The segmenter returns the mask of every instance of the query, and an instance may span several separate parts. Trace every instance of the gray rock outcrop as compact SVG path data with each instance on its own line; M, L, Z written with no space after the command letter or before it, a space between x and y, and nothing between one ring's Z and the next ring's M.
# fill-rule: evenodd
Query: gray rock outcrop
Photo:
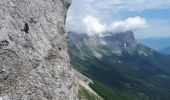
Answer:
M120 55L124 52L125 53L132 54L136 51L138 43L137 42L135 39L134 35L132 31L125 31L127 32L112 33L112 35L104 37L103 40L104 41L106 42L107 46L111 51L112 49L112 52L118 55Z
M70 67L69 57L67 51L67 43L66 45L67 36L64 28L67 10L71 4L71 0L0 0L0 100L76 100L77 85L75 76Z

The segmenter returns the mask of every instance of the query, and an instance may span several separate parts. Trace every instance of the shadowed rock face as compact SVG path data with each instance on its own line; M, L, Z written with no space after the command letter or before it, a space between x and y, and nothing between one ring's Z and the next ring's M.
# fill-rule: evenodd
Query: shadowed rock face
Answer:
M70 67L69 58L67 53L66 34L64 29L66 14L71 2L70 0L0 0L0 100L76 100L76 89L77 91L76 81L75 77Z
M112 51L113 53L117 53L117 51L119 51L121 55L122 52L126 52L130 54L133 54L137 48L137 44L138 45L135 39L132 31L126 31L128 32L124 32L116 33L112 35L104 37L103 40L106 41L107 45L107 47L109 47Z
M117 55L122 55L122 53L126 53L131 54L131 55L135 53L135 51L137 51L139 45L135 39L135 38L132 31L125 31L127 32L111 33L103 37L100 37L96 35L97 36L89 36L85 34L80 34L72 32L69 32L68 36L69 38L69 47L76 45L76 46L80 48L89 49L93 51L96 50L96 46L97 48L100 47L107 47L107 49L109 49L113 53Z

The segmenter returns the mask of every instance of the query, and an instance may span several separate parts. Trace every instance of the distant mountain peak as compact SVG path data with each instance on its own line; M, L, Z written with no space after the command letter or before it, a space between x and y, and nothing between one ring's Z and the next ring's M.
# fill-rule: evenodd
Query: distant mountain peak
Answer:
M122 54L120 53L124 52L127 52L131 54L132 53L133 53L136 48L137 44L136 40L135 39L134 35L132 31L125 31L127 32L123 32L111 33L111 35L103 37L104 41L106 41L107 45L113 52L114 53Z
M109 39L113 39L124 42L135 42L136 41L134 36L133 31L125 31L127 32L122 32L110 33L110 35L103 37Z
M104 34L108 34L102 37L96 35L94 36L89 36L85 34L77 34L73 32L70 32L68 33L69 39L72 43L69 43L69 46L73 46L74 45L80 48L87 48L85 49L93 52L100 49L105 48L114 54L119 55L125 54L129 54L131 55L135 53L143 54L147 55L142 48L142 45L137 42L134 36L133 31L127 31L125 32L119 32L113 33L115 32L106 33Z
M169 63L170 56L160 54L152 49L141 44L137 42L134 37L133 32L127 31L128 32L112 33L108 34L103 37L93 36L88 36L87 38L82 35L79 39L81 41L75 41L72 47L69 42L69 46L68 50L69 52L71 65L76 69L85 75L93 80L94 84L91 84L92 88L97 91L98 94L102 94L103 98L107 100L112 100L116 97L116 100L146 100L150 99L155 100L169 100L170 92L169 94L170 89L169 85L170 81L170 61ZM78 39L72 39L73 41ZM76 46L80 43L81 45Z

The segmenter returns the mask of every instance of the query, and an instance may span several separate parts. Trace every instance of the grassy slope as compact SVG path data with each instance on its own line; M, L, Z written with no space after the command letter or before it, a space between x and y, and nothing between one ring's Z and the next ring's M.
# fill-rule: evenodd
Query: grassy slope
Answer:
M170 86L167 84L170 84L170 75L169 70L170 72L168 65L170 65L169 60L165 57L158 55L147 57L136 55L132 56L126 55L126 57L119 57L115 55L107 53L102 54L104 55L102 59L99 59L93 56L93 54L84 50L73 48L75 49L68 50L71 52L69 52L71 59L71 63L73 67L85 75L89 77L94 81L94 85L90 86L99 94L104 98L107 100L161 100L161 99L165 100L169 100L170 96ZM118 59L122 61L122 63L118 63ZM161 61L164 63L157 63Z

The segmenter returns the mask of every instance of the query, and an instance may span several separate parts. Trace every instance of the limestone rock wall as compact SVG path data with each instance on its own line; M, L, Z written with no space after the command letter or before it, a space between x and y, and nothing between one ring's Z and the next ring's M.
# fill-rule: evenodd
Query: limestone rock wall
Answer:
M69 57L67 53L67 45L66 43L67 37L66 33L64 29L67 10L71 4L71 0L0 0L0 100L75 100L77 88L76 84L76 79L70 67Z

